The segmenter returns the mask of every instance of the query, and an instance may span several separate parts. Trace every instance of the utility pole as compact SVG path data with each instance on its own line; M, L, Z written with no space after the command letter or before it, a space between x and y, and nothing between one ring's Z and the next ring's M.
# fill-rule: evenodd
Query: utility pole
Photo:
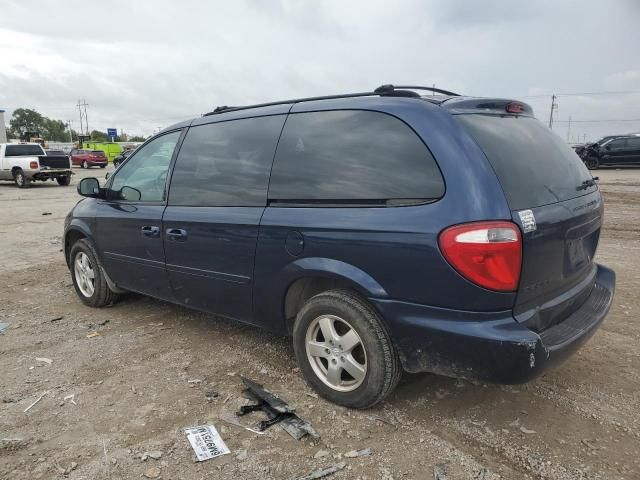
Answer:
M73 143L72 133L71 124L73 123L72 120L67 120L66 125L69 131L69 135L70 143Z
M571 122L571 116L569 116L568 119L567 140L568 144L570 141Z
M549 128L552 129L553 127L553 118L554 110L557 110L558 105L556 101L557 100L557 96L553 93L552 98L549 119Z
M77 106L79 110L80 120L80 135L86 134L87 136L89 133L88 121L87 112L87 108L88 104L86 103L86 99L78 100ZM83 127L83 120L86 127L86 131Z

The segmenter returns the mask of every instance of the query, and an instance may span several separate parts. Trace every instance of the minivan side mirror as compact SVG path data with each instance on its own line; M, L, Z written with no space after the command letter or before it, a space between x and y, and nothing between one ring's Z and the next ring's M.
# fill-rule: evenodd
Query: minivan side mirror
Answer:
M77 189L79 195L86 197L90 197L97 198L101 196L101 191L98 179L93 177L89 177L87 178L83 178L79 183Z

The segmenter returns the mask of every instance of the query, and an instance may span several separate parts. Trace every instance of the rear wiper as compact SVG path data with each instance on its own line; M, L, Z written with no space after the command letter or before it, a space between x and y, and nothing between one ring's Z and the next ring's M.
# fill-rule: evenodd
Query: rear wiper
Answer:
M590 179L584 180L580 186L579 186L575 188L579 191L596 185L596 181L599 180L599 177L593 177Z

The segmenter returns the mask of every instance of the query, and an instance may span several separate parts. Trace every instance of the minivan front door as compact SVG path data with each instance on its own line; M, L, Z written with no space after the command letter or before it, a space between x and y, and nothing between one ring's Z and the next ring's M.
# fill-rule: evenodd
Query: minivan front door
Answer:
M99 202L96 209L96 240L104 268L113 281L121 288L152 296L169 300L173 298L165 266L163 239L161 234L162 218L165 207L165 187L169 164L182 131L175 131L156 138L141 147L116 171L107 184L107 198Z
M209 117L201 120L211 122L190 127L181 146L170 181L169 198L162 225L167 269L176 299L185 305L254 324L252 304L254 261L260 221L266 205L269 174L277 141L286 115L279 115L223 121L223 114L213 120ZM283 113L289 107L282 106Z

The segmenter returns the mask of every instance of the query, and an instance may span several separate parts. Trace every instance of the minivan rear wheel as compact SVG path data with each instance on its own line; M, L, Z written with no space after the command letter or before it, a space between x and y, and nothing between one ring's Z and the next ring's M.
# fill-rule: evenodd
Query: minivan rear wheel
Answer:
M93 307L102 307L113 304L118 295L112 291L109 287L92 245L85 239L79 239L72 247L70 253L70 267L73 284L77 294L81 301L87 305Z
M329 290L313 297L305 303L297 316L293 332L294 351L304 377L314 390L329 401L351 408L368 408L383 400L397 385L402 371L396 351L378 315L366 301L346 290Z

